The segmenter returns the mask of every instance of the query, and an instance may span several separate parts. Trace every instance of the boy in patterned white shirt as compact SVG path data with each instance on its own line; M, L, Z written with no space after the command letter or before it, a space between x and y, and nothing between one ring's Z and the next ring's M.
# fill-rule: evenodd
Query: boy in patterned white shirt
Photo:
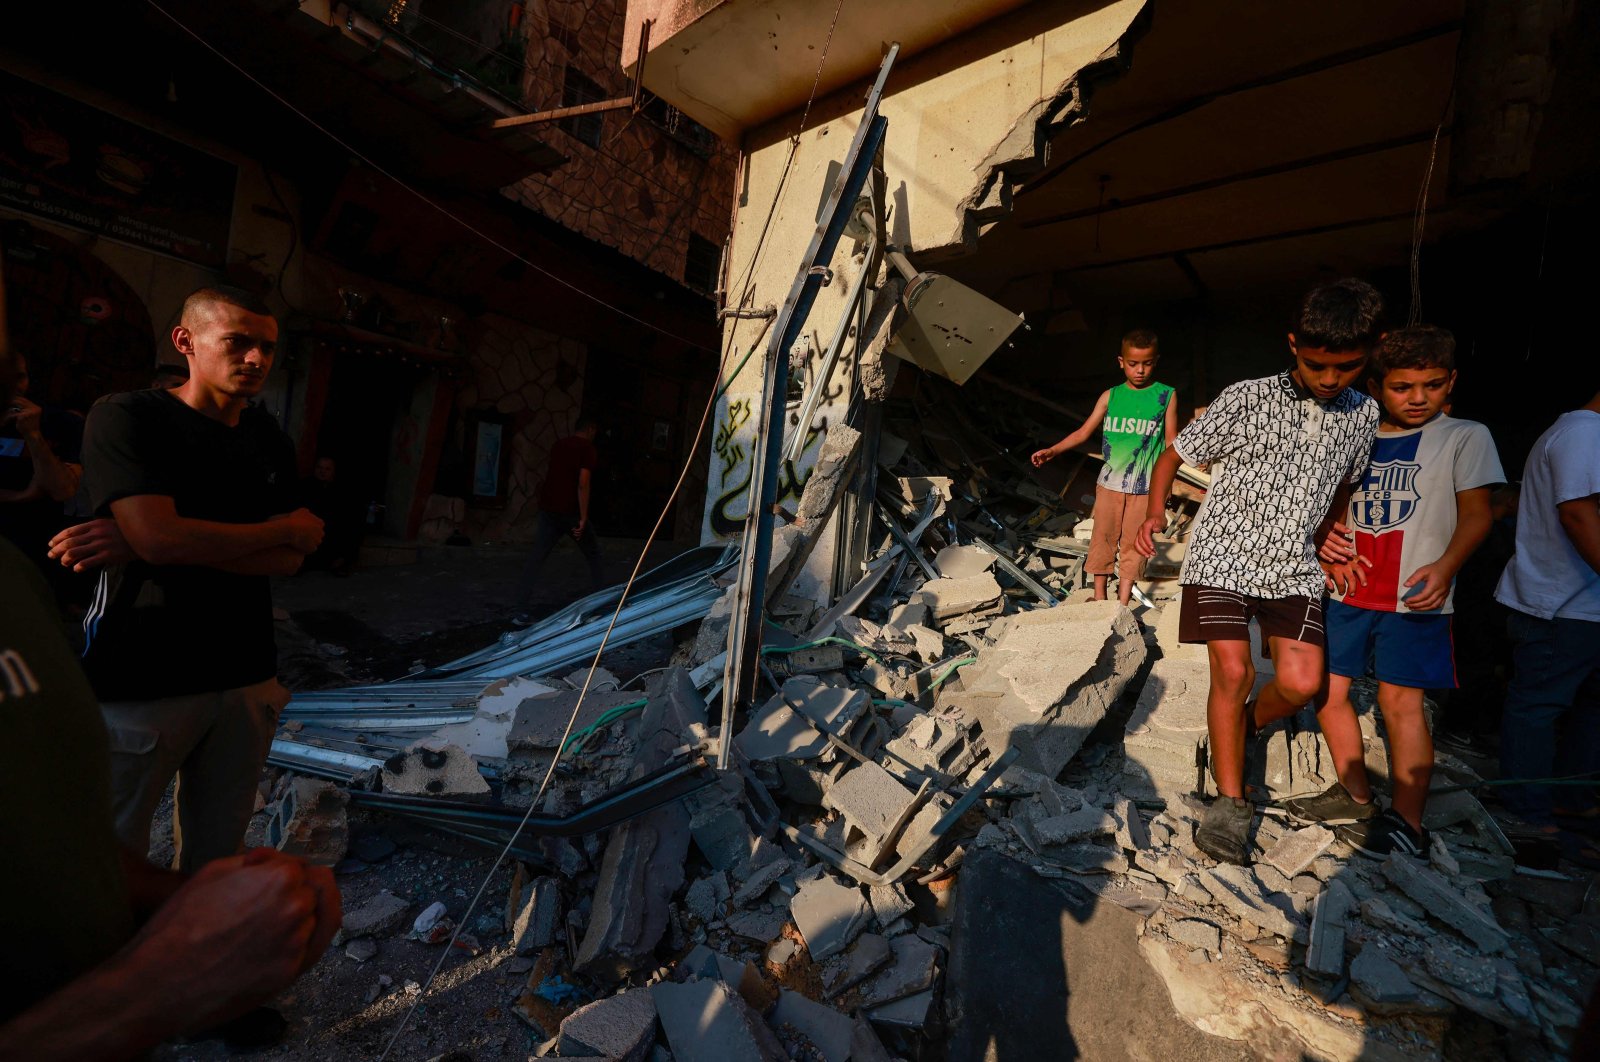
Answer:
M1277 376L1239 382L1222 390L1201 417L1185 428L1157 462L1137 546L1147 557L1155 554L1153 535L1165 527L1167 498L1180 462L1213 466L1213 482L1192 531L1181 575L1180 640L1206 643L1211 668L1207 712L1211 773L1219 793L1194 833L1197 847L1219 861L1247 863L1252 806L1243 796L1246 734L1311 702L1324 682L1323 573L1317 560L1317 541L1325 538L1365 471L1378 420L1377 404L1350 386L1358 381L1381 334L1382 297L1361 280L1346 279L1316 287L1304 297L1287 340L1296 366ZM1248 629L1257 620L1275 668L1274 678L1250 701L1255 679Z
M1286 801L1287 811L1303 820L1324 822L1358 851L1381 859L1393 852L1425 857L1431 841L1421 822L1435 754L1423 710L1424 690L1456 688L1452 622L1454 576L1491 531L1490 489L1506 479L1487 427L1442 413L1456 380L1453 335L1440 327L1414 326L1392 331L1381 340L1372 358L1370 381L1382 411L1377 440L1362 482L1352 496L1348 514L1321 547L1331 593L1326 608L1329 687L1318 700L1318 719L1340 778L1324 793ZM1379 815L1365 768L1361 732L1349 695L1351 681L1367 674L1369 665L1378 682L1377 699L1391 746L1392 805Z

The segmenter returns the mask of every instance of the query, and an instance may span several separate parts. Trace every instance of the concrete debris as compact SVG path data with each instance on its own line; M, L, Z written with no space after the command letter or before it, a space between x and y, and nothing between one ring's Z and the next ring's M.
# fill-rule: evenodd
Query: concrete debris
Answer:
M998 607L1002 594L1001 587L991 574L984 572L979 574L960 578L941 578L929 581L923 585L921 592L931 611L935 623L982 610L986 611Z
M1267 850L1263 858L1264 862L1274 867L1287 877L1292 878L1302 873L1333 844L1334 836L1332 831L1320 824L1282 834Z
M914 909L914 905L900 884L883 886L874 886L868 889L868 897L875 919L880 927L886 927Z
M996 559L994 555L976 546L947 546L936 555L933 562L941 577L949 579L960 579L978 576L989 572L993 567Z
M932 986L941 949L915 934L894 937L890 942L893 955L889 965L862 985L863 1004L869 1007L881 1005L919 993Z
M384 761L382 772L382 786L385 793L455 799L486 799L490 792L488 784L479 771L477 762L460 747L432 739L425 739Z
M783 966L799 952L799 945L790 938L782 938L772 944L766 953L765 958L767 962L775 966Z
M1223 864L1212 868L1204 884L1219 903L1237 917L1285 938L1304 941L1307 936L1307 927L1285 895L1268 891L1250 868Z
M786 857L780 857L775 860L757 867L733 895L732 900L734 907L744 907L762 898L782 876L790 872L793 863Z
M673 803L632 819L613 829L607 842L594 889L591 917L576 956L576 968L590 975L616 979L652 961L654 949L666 931L671 898L683 884L689 839L689 813L680 803ZM648 702L638 724L637 743L629 776L636 778L666 765L693 725L704 725L704 703L683 668L674 668L653 678L648 688Z
M1367 944L1350 964L1350 982L1376 1004L1393 1004L1412 1002L1419 998L1419 989L1398 965L1375 944Z
M1214 955L1221 951L1221 930L1213 924L1198 919L1184 918L1167 924L1163 927L1166 934L1175 941L1193 948L1201 949Z
M698 879L691 884L685 895L685 905L692 914L704 923L712 922L720 916L724 905L729 899L731 895L725 872L717 871L711 875Z
M346 908L343 913L341 928L344 938L357 938L365 936L385 936L393 933L406 924L406 917L411 905L405 900L397 897L385 890L380 892L365 902Z
M1438 872L1419 865L1413 859L1397 854L1389 857L1383 865L1383 873L1390 883L1417 902L1432 917L1454 928L1484 951L1493 954L1504 952L1510 941L1492 915L1463 899L1459 892Z
M788 1056L774 1034L742 998L720 980L703 980L689 983L660 982L649 990L675 1062L787 1062Z
M288 854L298 856L320 866L336 866L344 857L349 845L347 808L349 794L332 782L313 778L293 777L267 823L266 837L269 844Z
M580 696L578 691L558 691L526 698L517 706L507 740L508 749L541 752L559 748L566 738L591 726L608 712L639 699L639 693L592 689L583 697L576 718L572 718ZM569 732L568 719L572 719Z
M752 714L749 724L735 738L736 747L748 758L754 760L815 758L830 746L824 732L842 736L869 705L869 697L860 690L831 686L813 676L798 676L785 682L783 689Z
M802 883L790 906L790 911L814 961L820 961L845 949L865 927L873 912L859 886L842 884L830 876L823 875Z
M552 877L542 877L535 880L524 890L521 905L513 920L511 928L513 950L519 955L531 955L557 942L565 922L565 912L562 900L559 881Z
M695 845L713 868L719 871L727 871L745 861L752 852L755 840L742 809L726 804L716 804L696 810L691 817L689 827Z
M518 707L530 699L556 692L550 686L529 678L514 678L494 681L479 695L475 714L470 720L460 723L447 724L434 732L433 736L436 740L459 746L475 759L506 759L509 755L508 741Z
M634 989L589 1003L575 1011L561 1023L557 1050L562 1057L596 1056L624 1062L642 1062L652 1056L657 1027L657 1006L651 990Z
M831 995L837 995L847 991L887 965L894 957L888 936L863 932L844 954L829 960L822 966L820 975L823 987Z
M871 761L853 766L825 792L824 804L839 812L853 829L860 832L875 846L884 840L892 827L898 823L915 796L892 775L876 763Z
M824 1062L847 1062L852 1056L852 1042L855 1034L852 1020L835 1009L814 1002L797 992L783 988L768 1021L782 1034L791 1031L797 1034L819 1054Z
M1035 835L1040 845L1057 845L1081 839L1114 833L1117 826L1117 818L1110 813L1097 808L1088 808L1073 813L1049 818L1032 824Z

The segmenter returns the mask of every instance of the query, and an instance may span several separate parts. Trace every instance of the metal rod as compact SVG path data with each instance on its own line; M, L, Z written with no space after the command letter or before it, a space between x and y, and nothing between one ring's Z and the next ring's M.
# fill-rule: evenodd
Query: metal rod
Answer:
M861 268L854 279L845 299L845 305L822 359L812 385L803 402L797 420L796 429L789 441L785 458L791 462L799 460L806 444L812 422L835 370L853 319L860 305L868 276L868 265L873 259L876 249L876 235L870 239Z
M629 97L561 107L547 110L497 119L488 124L490 129L501 129L541 123L589 114L624 109L638 110L642 103L644 67L653 20L645 19L642 24L638 54Z

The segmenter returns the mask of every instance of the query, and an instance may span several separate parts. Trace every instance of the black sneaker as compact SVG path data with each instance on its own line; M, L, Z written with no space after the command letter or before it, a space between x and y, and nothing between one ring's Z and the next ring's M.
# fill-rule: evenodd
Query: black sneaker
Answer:
M1246 800L1219 795L1212 802L1194 833L1195 844L1204 853L1217 861L1248 866L1250 848L1248 834L1254 813L1253 806Z
M1362 822L1340 825L1335 831L1337 836L1363 855L1379 859L1398 853L1426 860L1431 846L1431 836L1427 830L1415 830L1392 808L1377 816Z
M1323 823L1332 826L1360 823L1374 818L1379 812L1373 801L1363 804L1354 800L1341 782L1336 782L1321 793L1309 796L1292 798L1282 801L1281 806L1292 816L1302 821Z

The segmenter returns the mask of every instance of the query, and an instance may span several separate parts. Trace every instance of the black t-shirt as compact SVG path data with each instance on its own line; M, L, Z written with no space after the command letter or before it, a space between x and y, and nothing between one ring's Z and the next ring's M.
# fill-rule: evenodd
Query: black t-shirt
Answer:
M0 883L0 934L8 954L0 966L0 1025L111 956L129 940L136 928L112 823L108 739L95 697L60 627L41 575L10 544L0 541L0 708L5 722L6 762L0 778L0 849L8 858Z
M103 701L144 700L243 687L267 680L277 673L269 578L234 574L197 566L156 566L137 561L103 570L85 623L85 667L96 692ZM143 494L173 497L179 516L225 523L254 523L293 509L294 469L292 445L268 413L248 408L232 428L196 411L165 390L147 390L109 396L91 409L84 434L84 473L96 515L110 516L112 501Z

